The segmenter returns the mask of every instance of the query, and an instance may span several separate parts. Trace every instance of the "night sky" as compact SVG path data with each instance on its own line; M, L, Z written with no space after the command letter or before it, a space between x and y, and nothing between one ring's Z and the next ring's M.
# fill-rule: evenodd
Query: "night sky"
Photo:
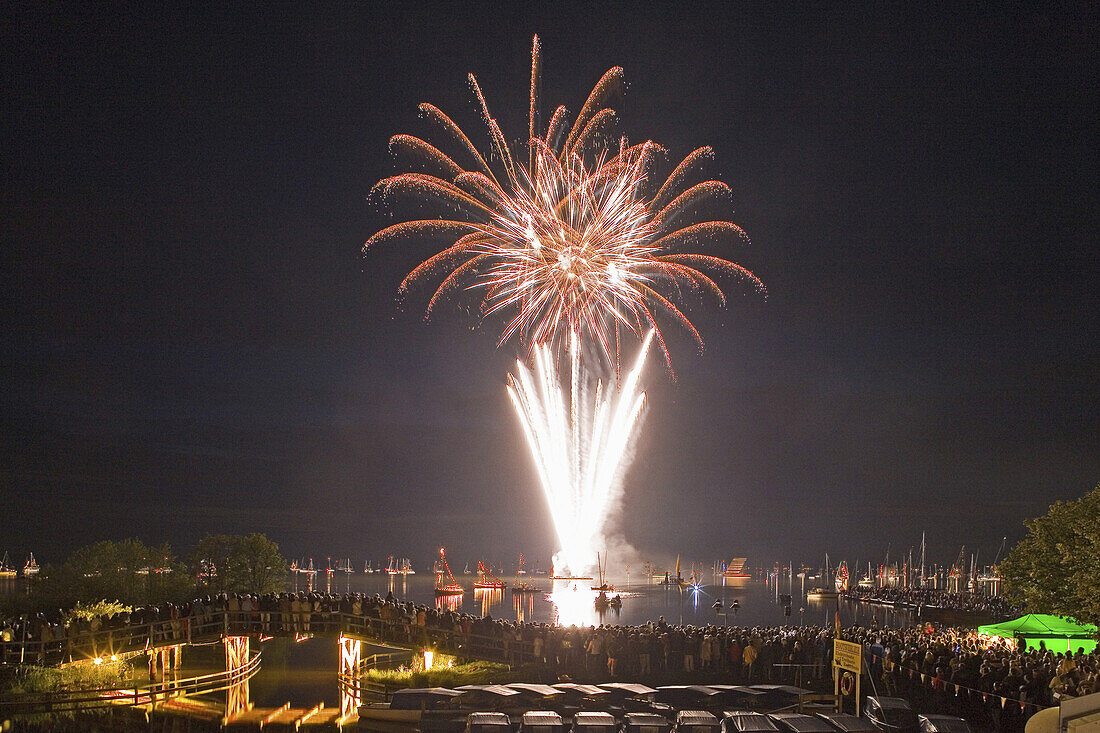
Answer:
M649 557L795 559L895 557L928 535L930 558L949 563L964 543L987 561L1053 501L1081 496L1100 482L1100 255L1098 249L1098 5L1013 4L1011 11L936 10L923 4L735 3L644 10L591 3L517 3L506 13L447 5L363 3L182 5L12 3L3 10L2 223L0 550L51 561L92 540L133 536L185 550L204 532L265 532L290 555L427 558L442 544L453 558L512 560L520 552L547 565L553 542L549 519L504 383L517 348L497 345L500 321L481 322L454 304L426 323L424 291L398 303L400 278L433 248L412 242L361 255L362 242L394 218L366 197L376 180L401 170L386 149L392 133L427 134L415 105L428 100L446 111L483 147L486 142L464 75L475 72L510 141L525 135L531 35L543 38L544 108L561 103L575 113L606 68L623 65L630 88L617 106L623 134L662 143L676 161L701 144L716 148L712 173L734 189L733 216L753 241L722 253L755 271L769 287L766 299L728 281L729 307L690 311L707 344L701 356L684 334L669 330L676 382L653 359L645 377L650 403L621 518L625 535Z

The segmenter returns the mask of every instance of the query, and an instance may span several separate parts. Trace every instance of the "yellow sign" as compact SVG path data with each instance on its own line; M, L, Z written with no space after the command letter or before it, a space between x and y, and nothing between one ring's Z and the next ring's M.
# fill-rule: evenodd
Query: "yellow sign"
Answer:
M843 669L859 674L862 670L862 662L863 650L861 644L857 643L844 641L839 639L834 639L834 665Z

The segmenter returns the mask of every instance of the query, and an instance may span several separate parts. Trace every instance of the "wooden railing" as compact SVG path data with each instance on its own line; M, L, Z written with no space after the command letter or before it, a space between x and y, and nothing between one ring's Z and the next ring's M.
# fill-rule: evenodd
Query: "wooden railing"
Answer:
M7 714L27 714L43 712L61 712L122 705L131 706L150 704L185 695L208 694L226 690L247 681L260 670L261 652L256 652L245 665L235 669L188 678L167 678L161 681L138 686L88 688L79 690L30 693L0 697L0 716Z
M60 665L178 645L216 641L227 636L349 636L368 642L414 649L427 648L464 658L499 662L514 666L537 661L532 643L514 639L511 628L503 627L503 635L481 635L417 625L411 620L385 620L372 616L345 613L336 611L306 614L248 611L216 611L206 614L120 627L68 633L60 639L0 641L0 665Z

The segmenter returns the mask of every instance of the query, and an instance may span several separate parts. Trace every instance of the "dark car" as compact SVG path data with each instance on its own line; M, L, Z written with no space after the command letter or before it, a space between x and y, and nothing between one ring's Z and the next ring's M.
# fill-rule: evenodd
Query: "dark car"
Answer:
M960 717L947 715L918 715L918 719L921 733L973 733L970 724L964 719Z
M705 709L710 707L711 699L720 693L716 689L701 685L668 685L657 688L654 701L669 705L677 709Z
M475 712L468 715L467 720L466 733L511 733L511 723L508 715L498 712Z
M720 705L721 711L732 710L750 710L756 708L758 701L766 698L769 693L765 691L746 686L722 684L707 685L719 693L711 699Z
M667 718L657 714L641 712L628 712L623 717L623 722L620 729L621 733L670 733L672 725Z
M657 689L635 683L617 683L602 683L596 686L609 693L599 701L605 706L612 709L621 708L624 713L650 713L662 716L671 720L675 715L675 708L665 703L656 702L654 698L659 691Z
M794 712L773 712L767 716L776 723L782 733L835 733L835 729L825 721L815 717Z
M751 732L770 733L778 733L779 728L774 721L762 713L742 710L724 711L722 722L722 733L747 733Z
M721 729L718 719L709 712L701 710L682 710L677 715L675 729L676 733L720 733Z
M919 723L915 714L906 700L895 697L871 697L865 699L863 709L864 716L877 728L886 733L919 733Z
M847 713L825 712L819 712L814 715L824 721L839 733L874 733L879 730L870 722L865 718L861 718Z

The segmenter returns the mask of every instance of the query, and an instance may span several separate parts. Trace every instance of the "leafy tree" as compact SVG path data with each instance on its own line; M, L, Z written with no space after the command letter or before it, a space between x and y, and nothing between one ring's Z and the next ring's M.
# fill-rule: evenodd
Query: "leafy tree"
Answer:
M1100 485L1080 499L1069 502L1055 502L1046 515L1024 522L1029 534L1005 557L1000 569L1008 592L1021 599L1030 611L1070 617L1078 621L1100 625L1100 539Z
M280 554L277 544L262 534L255 533L247 535L206 535L198 543L192 556L192 566L202 585L209 592L250 593L259 594L285 590L288 567L286 559Z
M105 540L77 549L62 565L45 567L31 589L31 600L39 607L68 608L79 602L89 603L102 599L133 605L155 604L167 600L181 600L187 598L193 588L192 581L167 544L151 548L135 538L118 541Z

